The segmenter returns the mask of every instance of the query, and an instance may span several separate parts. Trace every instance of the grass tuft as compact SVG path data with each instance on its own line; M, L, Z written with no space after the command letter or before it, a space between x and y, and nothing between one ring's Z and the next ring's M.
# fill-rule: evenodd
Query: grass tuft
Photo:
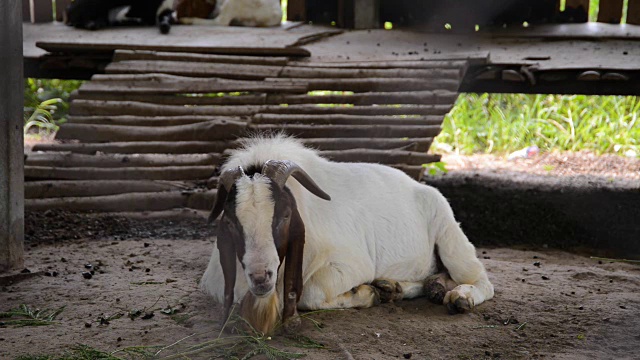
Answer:
M0 312L0 327L9 326L23 327L26 326L44 326L53 324L57 316L64 310L64 306L54 310L33 308L22 303L18 308L9 310L8 312Z

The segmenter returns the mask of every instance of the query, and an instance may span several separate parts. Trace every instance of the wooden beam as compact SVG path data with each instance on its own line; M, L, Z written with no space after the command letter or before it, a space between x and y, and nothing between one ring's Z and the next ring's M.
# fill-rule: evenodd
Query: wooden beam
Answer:
M604 23L619 24L622 18L623 0L602 0L599 4L599 9L597 21Z
M32 23L53 22L53 9L51 0L30 0L30 18Z
M565 11L564 9L565 18L573 22L587 22L590 4L590 0L566 0Z
M287 21L307 21L306 4L306 0L289 0L287 7Z
M23 139L23 69L22 20L22 2L18 0L1 0L0 5L0 48L2 52L0 56L0 124L0 273L22 267L24 262L23 254L24 226Z
M629 0L628 4L627 17L627 24L629 24L640 25L640 0Z

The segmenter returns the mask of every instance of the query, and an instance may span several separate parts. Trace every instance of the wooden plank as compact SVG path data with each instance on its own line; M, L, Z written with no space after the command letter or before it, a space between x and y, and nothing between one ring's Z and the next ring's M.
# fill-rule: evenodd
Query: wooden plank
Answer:
M285 66L280 76L287 78L441 78L460 79L462 74L460 69L451 69L447 68L443 69L438 68L418 69L406 69L402 68L380 69L357 68L351 69L318 67L320 68L302 67L293 67Z
M183 125L160 127L132 126L106 125L76 124L64 124L56 134L56 139L76 139L85 142L130 141L208 141L215 140L234 139L244 133L246 128L246 124L241 122L225 121L219 121L213 120L213 121Z
M182 154L215 153L221 153L225 150L237 146L235 141L230 140L228 141L185 141L153 142L120 142L98 143L89 143L85 144L79 143L53 144L35 144L32 151L45 151L68 152L83 154L96 154L97 152L113 154L142 154L149 153Z
M64 14L68 6L71 4L72 0L56 0L56 21L60 22L64 21Z
M427 126L389 125L355 126L351 125L309 125L287 124L279 125L251 125L248 129L256 131L269 131L274 132L281 131L302 138L325 138L332 137L353 138L372 137L389 138L420 137L435 137L441 130L440 126L426 125Z
M57 179L62 180L205 180L209 178L213 175L214 169L212 166L175 166L153 167L108 168L91 167L69 168L36 166L25 166L25 180L53 180Z
M321 90L340 91L363 92L383 92L406 91L442 90L457 91L460 84L459 79L441 78L436 78L425 81L425 79L409 78L348 78L344 79L322 78L305 79L309 91ZM276 79L267 79L276 82L283 81L285 82L291 80L283 77Z
M439 155L427 154L420 152L393 150L365 149L347 149L349 150L331 151L320 151L321 156L325 157L331 160L341 162L363 162L387 164L393 164L420 165L432 162L436 159L440 159Z
M332 107L305 104L282 106L269 106L261 110L262 113L287 114L337 114L360 115L446 115L452 107L454 103L442 105L404 105L400 106L396 105L386 106L388 105L366 106L330 106Z
M70 108L70 115L86 115L105 116L112 115L159 116L192 115L250 116L266 108L261 106L204 106L190 107L171 105L150 104L138 102L122 101L75 100Z
M320 150L325 150L329 151L355 149L401 150L427 152L433 140L432 138L402 138L398 139L388 138L307 138L301 140L305 145Z
M206 122L213 120L222 121L247 122L249 118L235 117L217 117L197 115L195 116L134 116L125 115L123 116L69 116L66 123L83 124L108 125L137 126L151 126L155 127L162 126L172 126Z
M598 22L615 24L619 24L622 18L623 4L623 0L601 0L599 3L599 8L597 20Z
M131 60L159 60L185 62L224 63L229 64L249 64L260 65L283 66L288 63L287 57L271 57L249 56L237 56L225 55L205 54L173 52L146 51L116 50L112 61L117 62Z
M184 115L195 116L199 115L208 116L252 116L257 113L306 114L304 113L320 114L388 115L429 115L446 114L452 107L458 94L453 93L449 101L436 104L422 105L413 104L428 104L431 99L427 98L417 99L416 103L407 105L396 105L399 98L394 98L383 105L369 106L360 106L368 104L375 104L375 98L348 96L340 99L335 97L330 98L317 96L309 96L301 99L280 97L270 99L272 103L278 105L262 106L197 106L191 107L142 103L141 102L76 100L70 108L70 115L99 116L119 116L123 115L144 116L179 116ZM333 103L338 105L340 100L347 104L353 103L355 99L360 103L355 106L334 106L330 107L306 104L303 100L309 102L314 101L319 104ZM381 95L382 100L391 98ZM279 104L290 104L283 107ZM299 104L292 104L295 100Z
M626 19L627 24L640 25L640 0L628 0L627 18Z
M287 5L287 21L307 21L307 17L306 0L290 0Z
M30 0L30 19L32 23L36 23L53 22L53 9L51 0Z
M0 5L0 48L2 52L0 56L0 119L0 273L22 267L24 263L24 252L23 248L24 234L24 215L23 200L24 196L23 177L23 100L23 68L22 19L21 15L22 5L21 0L1 0Z
M191 183L172 181L132 180L55 180L51 181L34 181L25 183L25 199L35 199L69 197L99 196L132 193L173 191L178 191L191 189L196 185Z
M147 93L152 94L199 93L235 92L297 93L307 93L307 86L302 82L277 82L234 80L215 78L193 78L163 74L145 74L143 75L95 75L91 82L85 82L79 89L79 94L88 93Z
M68 153L49 153L33 153L29 154L26 160L26 166L65 167L94 167L111 168L134 167L184 166L209 166L214 167L220 163L221 155L216 153L202 154L132 154L128 155L118 154L106 154L92 155Z
M172 191L151 193L134 193L89 197L74 197L39 199L30 199L25 202L26 208L31 211L41 211L49 209L60 209L76 211L118 212L159 211L188 207L203 210L210 210L215 199L216 190L210 190L205 192L185 193Z
M99 100L110 101L130 101L171 105L265 105L267 94L236 95L218 96L210 96L207 94L175 94L117 93L99 92L101 93L77 93L72 96L73 99Z
M397 139L375 138L308 138L301 140L306 146L320 150L336 150L359 149L402 149L410 151L415 151L426 152L434 139L430 138L415 138Z
M588 22L588 17L590 4L590 0L566 0L564 13L566 18L572 20L571 22Z
M404 172L409 176L417 180L422 179L425 169L423 166L410 165L398 164L389 165L389 166L395 168ZM434 155L434 161L431 162L436 162L440 161L440 155Z
M138 50L168 52L189 52L194 53L249 56L306 57L310 56L310 52L300 47L229 47L225 46L215 47L203 47L166 45L152 44L154 45L131 44L124 44L126 43L115 44L87 42L81 43L72 43L61 41L37 41L36 46L48 52L55 53L111 53L117 50Z
M336 114L334 115L317 115L275 114L269 114L261 113L253 116L250 124L297 124L338 125L359 125L363 126L370 125L440 125L443 121L443 116L435 115L412 117L373 116L351 115Z
M108 74L142 74L157 73L195 77L217 77L229 79L252 80L260 80L269 77L277 77L283 66L275 66L244 64L212 63L160 60L148 61L150 60L126 60L124 61L114 62L108 65L104 71Z
M334 94L322 95L293 95L271 94L267 97L267 104L345 104L362 105L385 104L453 104L457 98L458 93L444 90L436 90L434 91L391 92L382 92L358 93L351 95Z
M467 64L467 60L435 60L413 61L409 60L397 61L378 61L373 60L369 61L329 62L305 61L292 61L287 63L287 67L323 68L327 68L376 69L430 69L434 68L451 69L464 69Z

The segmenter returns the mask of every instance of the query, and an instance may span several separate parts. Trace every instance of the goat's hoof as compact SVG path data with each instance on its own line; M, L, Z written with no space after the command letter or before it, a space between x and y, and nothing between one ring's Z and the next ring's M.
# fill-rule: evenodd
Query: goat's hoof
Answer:
M295 315L283 321L283 329L284 333L288 335L292 335L296 333L296 332L299 328L301 324L301 318L299 315Z
M396 281L384 279L375 279L371 284L379 293L380 302L385 303L401 300L403 296L403 291L401 285Z
M471 285L462 285L446 293L443 302L447 307L449 314L463 313L466 311L472 310L475 306L474 300L470 290L465 288Z
M447 291L440 274L436 274L429 277L424 281L424 289L426 296L430 302L435 304L442 305Z

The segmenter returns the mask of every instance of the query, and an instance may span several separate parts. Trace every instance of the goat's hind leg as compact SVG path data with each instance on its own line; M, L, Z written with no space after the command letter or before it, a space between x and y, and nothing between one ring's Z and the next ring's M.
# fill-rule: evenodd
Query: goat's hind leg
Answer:
M477 258L474 247L463 233L459 226L451 215L451 221L436 241L440 257L452 280L459 285L446 293L443 299L443 303L448 307L450 312L461 312L472 309L476 306L493 297L494 293L494 289L488 278L484 265Z

